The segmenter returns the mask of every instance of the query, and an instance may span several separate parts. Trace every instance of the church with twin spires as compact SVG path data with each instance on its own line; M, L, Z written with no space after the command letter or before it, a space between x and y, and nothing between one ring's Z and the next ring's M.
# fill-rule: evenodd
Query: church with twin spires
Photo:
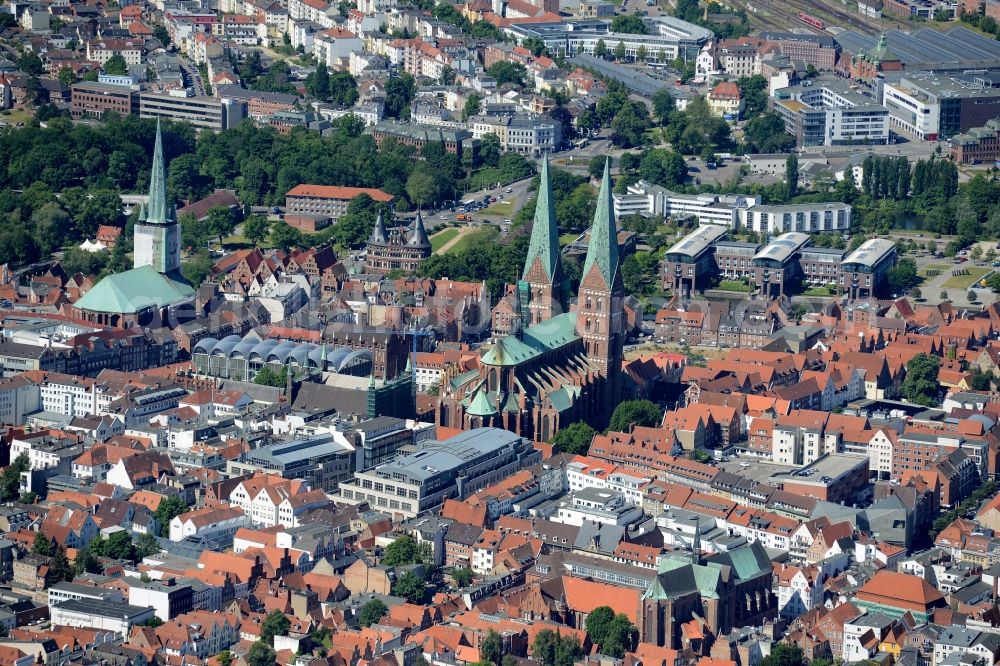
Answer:
M624 328L624 295L608 164L606 163L574 310L570 305L570 291L562 264L547 158L543 163L529 247L522 277L494 310L494 330L505 331L480 358L479 369L459 374L453 369L445 373L436 415L437 425L463 429L490 426L503 428L537 442L546 442L560 429L580 420L600 424L609 417L622 396Z
M176 208L169 203L166 184L166 169L160 125L158 120L157 125L148 201L142 208L134 229L133 269L107 276L88 291L71 306L74 316L97 325L119 328L154 327L167 320L170 309L194 300L194 291L180 273L181 229L176 218Z

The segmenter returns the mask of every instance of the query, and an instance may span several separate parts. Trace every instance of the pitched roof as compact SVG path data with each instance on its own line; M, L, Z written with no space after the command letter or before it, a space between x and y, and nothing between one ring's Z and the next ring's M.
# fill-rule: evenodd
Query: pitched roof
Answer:
M394 196L376 188L364 188L300 184L287 192L285 196L297 196L348 200L365 193L377 202L388 202L393 200Z

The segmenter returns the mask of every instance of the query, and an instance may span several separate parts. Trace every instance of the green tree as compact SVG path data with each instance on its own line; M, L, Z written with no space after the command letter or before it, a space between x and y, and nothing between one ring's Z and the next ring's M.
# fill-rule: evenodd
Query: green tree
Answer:
M100 562L95 555L91 546L78 549L74 564L74 573L78 575L86 573L98 574L103 573L104 569Z
M334 104L340 107L352 107L358 100L360 96L358 90L357 81L353 75L346 71L336 71L329 77L328 90L328 99Z
M162 550L155 536L148 533L144 533L137 536L134 544L135 548L135 558L140 561L147 557L157 554Z
M330 78L329 71L325 62L321 62L318 66L314 73L307 78L306 83L306 89L308 93L319 100L324 101L329 97L330 83Z
M302 236L300 232L283 221L279 221L270 226L270 240L273 245L287 252L292 248L301 245L303 241Z
M417 562L418 546L416 541L411 535L403 535L385 547L382 559L382 565L389 567L403 566Z
M45 73L45 69L44 64L38 55L31 51L25 51L23 55L18 60L18 68L26 74L32 77L38 77Z
M392 595L405 598L411 603L418 604L422 603L426 594L426 586L424 580L411 571L408 571L398 578L392 586Z
M617 33L648 34L648 29L642 18L634 14L623 14L621 15L616 15L613 20L611 26L611 31Z
M600 58L606 58L608 54L607 47L603 39L598 39L594 47L593 56Z
M758 115L749 117L744 129L744 137L747 152L762 153L778 153L787 151L794 146L794 138L786 132L784 122L775 111L767 111Z
M446 86L450 86L454 84L457 76L455 71L450 65L445 65L441 70L439 77L439 84Z
M676 103L669 89L665 87L659 89L654 93L652 98L653 114L661 126L666 125L669 119L673 116L676 111Z
M50 202L43 205L32 213L31 220L34 227L39 248L43 254L48 254L61 248L65 240L72 230L72 221L68 213L61 208L58 203Z
M500 666L502 657L502 643L500 635L495 631L491 629L483 639L480 644L480 659L489 662Z
M904 398L911 402L922 405L931 406L937 404L939 363L939 358L928 354L922 353L914 356L906 365L906 375L901 388L901 392Z
M225 237L233 233L235 226L235 217L233 212L230 208L219 206L211 208L208 212L206 221L208 229L214 237L218 238L220 245Z
M21 474L30 469L30 462L27 453L20 453L0 474L0 498L4 501L9 501L20 496L20 488Z
M586 455L595 434L595 430L587 424L583 422L577 422L559 430L551 440L555 451L578 455Z
M619 41L612 51L613 55L616 60L623 60L626 55L626 48L623 41Z
M523 64L505 60L501 60L493 64L486 69L486 74L495 79L498 87L507 84L512 84L523 87L525 84L527 73L525 66Z
M245 657L248 666L275 666L276 662L276 655L275 650L269 645L259 640L252 644Z
M786 158L785 177L787 196L789 199L795 196L798 192L799 167L797 154L792 153Z
M280 372L277 372L270 367L265 365L256 374L253 381L255 384L280 388L285 388L287 384L287 368L283 366Z
M597 645L601 645L607 640L607 636L610 625L615 617L614 610L608 606L600 606L596 608L588 616L585 623L585 629L592 642Z
M651 149L644 153L639 166L639 174L646 181L668 188L673 188L684 183L687 176L687 165L682 155L673 151L662 149Z
M31 549L32 554L49 557L53 555L53 543L45 535L40 532L36 532Z
M397 76L392 76L386 84L385 92L385 115L398 118L403 115L403 110L408 108L410 103L415 95L416 86L414 77L408 73Z
M160 526L161 536L169 536L169 526L173 518L188 511L189 507L185 501L179 497L175 496L170 496L162 499L153 514Z
M104 549L104 554L111 559L135 561L135 549L132 543L131 533L123 530L120 530L113 533L107 540Z
M422 169L413 171L407 181L406 186L406 192L411 202L418 207L425 208L437 202L441 197L440 183L434 174Z
M279 610L274 610L268 614L262 622L260 628L260 641L269 645L273 644L273 640L274 636L287 636L291 626L291 622L287 616Z
M170 38L169 33L165 26L161 24L157 24L152 31L152 36L160 42L165 47L169 46L171 41ZM222 666L228 666L226 663Z
M530 37L525 39L521 42L521 46L531 52L535 57L539 57L547 53L547 49L543 41L537 37Z
M767 110L768 88L768 81L763 75L754 75L752 76L740 78L737 82L744 101L744 106L743 117L750 118L754 117L762 113Z
M232 653L227 649L223 649L216 657L219 666L231 666L233 659Z
M462 588L468 587L473 582L473 573L471 569L467 567L463 567L455 570L452 573L452 577L457 587Z
M462 119L464 123L466 121L471 117L479 114L480 112L483 96L477 93L470 93L466 99L462 112Z
M103 68L106 73L110 75L126 75L128 72L128 66L123 56L119 54L115 54L106 61Z
M801 666L804 662L804 654L800 646L779 642L772 645L770 654L761 661L761 666Z
M616 114L611 125L613 132L610 140L617 146L623 148L630 148L642 145L644 132L649 126L648 112L643 104L627 101Z
M648 427L655 427L661 422L663 411L659 406L648 400L626 400L617 405L612 415L609 426L609 431L620 432L628 432L632 425Z
M379 622L387 613L388 609L384 603L378 599L372 599L363 606L359 614L359 624L363 627L368 627Z
M912 259L908 258L904 258L899 260L895 266L887 272L887 280L890 288L894 294L903 294L911 288L920 283L920 278L917 273L916 262Z
M58 73L58 79L64 86L70 86L77 82L77 78L72 68L68 66L62 66Z
M209 253L205 248L200 249L186 261L181 264L181 272L187 282L196 287L202 284L211 272L214 263Z
M54 544L51 559L49 565L49 573L46 579L47 585L50 586L55 583L65 581L71 581L74 576L74 571L68 560L64 547L58 544Z
M245 220L242 227L243 235L255 248L266 239L269 233L270 223L266 217L260 214L251 214Z

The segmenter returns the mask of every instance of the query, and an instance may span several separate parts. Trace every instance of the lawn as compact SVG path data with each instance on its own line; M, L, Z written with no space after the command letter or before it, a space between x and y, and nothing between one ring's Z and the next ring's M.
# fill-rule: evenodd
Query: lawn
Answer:
M559 240L561 246L565 246L575 241L579 237L580 233L568 233L560 235Z
M717 289L724 291L739 292L750 292L751 289L749 285L739 280L721 280Z
M431 237L432 250L436 253L443 246L454 238L459 234L459 229L455 228L449 228L438 233Z
M933 277L942 273L950 268L950 266L946 264L929 264L918 270L918 274L922 277Z
M492 216L508 218L512 218L514 211L514 204L512 200L506 200L504 201L498 201L480 212L481 215L488 216Z
M31 111L24 109L15 109L11 110L6 110L0 113L0 122L9 124L13 126L20 122L26 124L33 119L34 115Z
M946 288L954 288L967 289L992 271L992 269L984 267L967 267L969 268L954 269L968 274L962 275L953 275L942 285Z
M802 295L807 296L826 297L836 295L836 288L831 289L830 287L824 286L814 286L802 292Z
M448 249L446 253L456 253L464 251L477 237L477 233L466 233L463 237L458 240Z

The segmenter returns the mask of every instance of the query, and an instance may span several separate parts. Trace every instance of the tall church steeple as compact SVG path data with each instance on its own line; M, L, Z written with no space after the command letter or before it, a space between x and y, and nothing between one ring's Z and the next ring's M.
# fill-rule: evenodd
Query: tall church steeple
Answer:
M141 210L134 232L134 266L138 268L144 266L151 266L160 273L178 275L180 266L181 233L176 218L174 207L170 202L166 184L166 168L160 124L158 119L149 188L148 202Z
M166 181L166 168L163 150L161 129L159 120L157 120L156 136L150 180L148 203L144 211L145 216L140 218L140 221L150 224L164 224L174 220L173 207L168 204Z
M607 416L620 399L624 335L623 308L624 291L620 267L617 234L611 191L610 164L608 159L605 166L578 295L577 318L577 332L583 338L587 357L607 384L603 393L604 410Z
M522 278L518 286L518 298L526 325L537 324L565 311L565 293L566 283L561 265L559 240L549 172L547 155L543 160L532 230Z

